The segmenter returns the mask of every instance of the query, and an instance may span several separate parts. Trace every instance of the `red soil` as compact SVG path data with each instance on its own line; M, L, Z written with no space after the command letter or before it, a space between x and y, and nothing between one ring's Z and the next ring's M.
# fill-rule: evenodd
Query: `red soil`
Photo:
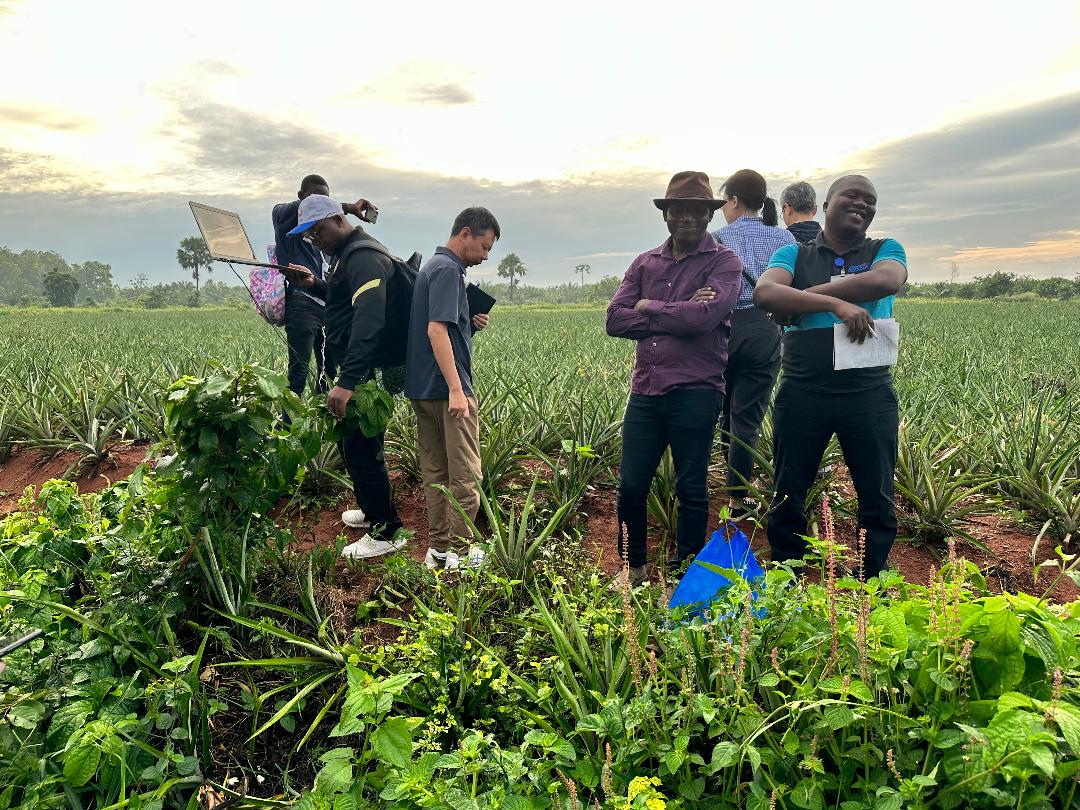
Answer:
M60 478L80 460L80 454L74 452L44 453L39 451L16 448L0 466L0 517L14 510L27 487L37 487L48 480ZM92 465L82 465L71 479L77 483L80 492L96 492L118 481L126 479L145 458L148 449L147 445L122 444L111 448L107 459Z
M993 591L1016 590L1041 595L1057 575L1056 569L1042 568L1036 582L1032 573L1041 561L1056 559L1054 542L1044 538L1032 554L1035 536L1029 529L1012 525L999 515L976 516L967 529L992 551L990 555L964 539L956 542L957 553L979 566ZM618 551L614 488L605 484L588 493L580 508L583 516L578 525L587 554L605 574L615 574L622 566ZM63 475L78 458L76 453L45 454L18 448L0 467L0 517L15 509L24 489ZM339 503L288 517L296 536L295 551L306 552L315 547L331 547L340 534L350 542L362 536L362 530L349 529L340 522L341 510L352 507L351 493ZM407 550L414 561L422 561L427 548L426 510L422 485L394 474L395 498L399 514L406 527L416 533ZM98 491L113 482L126 478L145 457L147 446L122 445L112 449L108 460L80 471L74 479L82 492ZM341 564L334 588L350 615L360 603L369 600L382 580L382 561L358 565ZM942 553L900 539L892 549L891 562L909 582L927 584L932 568L942 565ZM748 522L742 524L759 559L769 559L764 529ZM1080 588L1064 577L1051 592L1055 601L1066 602L1080 598ZM855 544L854 519L837 516L836 537L853 548ZM668 555L660 552L657 527L650 527L649 558L655 560ZM851 497L850 483L841 469L837 482L838 495ZM713 495L710 511L715 517L722 503L720 496ZM709 529L719 528L716 517Z

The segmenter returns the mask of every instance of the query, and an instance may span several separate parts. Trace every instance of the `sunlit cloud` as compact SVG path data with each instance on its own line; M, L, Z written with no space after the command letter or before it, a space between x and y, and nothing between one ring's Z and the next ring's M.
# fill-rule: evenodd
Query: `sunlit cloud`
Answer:
M94 120L86 116L65 114L62 110L38 106L26 106L0 105L0 119L6 127L15 126L24 126L49 130L73 131L90 129L95 126Z
M1022 245L1002 247L977 247L960 250L944 258L949 261L986 264L997 263L1004 265L1054 262L1080 259L1080 231L1069 231L1057 237L1028 242Z
M395 104L413 104L439 106L453 106L473 104L477 101L477 97L468 85L469 73L456 65L431 61L417 60L400 65L377 76L358 91L357 95L362 98L376 99Z

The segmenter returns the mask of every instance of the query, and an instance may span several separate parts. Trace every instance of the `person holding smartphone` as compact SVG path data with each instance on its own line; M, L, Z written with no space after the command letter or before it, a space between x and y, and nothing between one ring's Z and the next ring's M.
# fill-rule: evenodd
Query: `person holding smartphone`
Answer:
M316 362L315 390L320 393L326 393L326 382L323 375L325 363L323 326L326 302L315 291L287 282L285 302L285 331L288 348L287 374L290 390L301 395L307 383L312 353ZM320 175L310 174L302 179L296 200L273 206L272 217L275 235L276 263L283 265L298 265L309 270L316 279L323 279L323 255L315 246L297 236L288 236L289 232L297 227L299 207L302 201L311 194L329 196L328 184ZM342 204L344 213L353 215L364 221L374 222L378 210L364 198L353 203Z

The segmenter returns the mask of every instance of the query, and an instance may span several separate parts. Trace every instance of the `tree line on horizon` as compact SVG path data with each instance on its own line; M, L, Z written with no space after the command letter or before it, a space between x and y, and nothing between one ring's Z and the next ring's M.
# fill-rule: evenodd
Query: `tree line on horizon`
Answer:
M153 284L144 273L136 276L126 287L114 283L111 265L95 260L71 264L55 251L25 250L18 253L0 246L0 306L11 307L51 306L60 307L129 306L147 308L214 306L247 306L251 301L244 286L201 278L213 268L203 239L192 236L181 241L176 253L177 264L193 279ZM503 304L571 304L606 305L619 285L619 276L609 275L585 284L592 267L585 263L566 270L574 280L545 286L523 284L528 272L526 264L514 253L509 253L498 264L496 282L483 283L484 288ZM1080 272L1071 279L1063 277L1035 278L1001 270L969 281L943 281L908 284L900 297L931 299L1080 299Z

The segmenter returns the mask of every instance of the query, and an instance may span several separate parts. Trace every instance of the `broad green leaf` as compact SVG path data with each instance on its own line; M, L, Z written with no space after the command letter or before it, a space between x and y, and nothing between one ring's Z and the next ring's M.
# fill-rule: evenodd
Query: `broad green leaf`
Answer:
M691 802L697 802L703 794L706 786L704 777L699 777L694 780L680 783L677 788L679 795Z
M983 696L996 696L1012 690L1023 678L1025 667L1020 631L1020 623L1016 615L1010 609L993 613L989 618L987 635L977 647L974 655L977 661L977 669L986 686Z
M676 750L668 752L661 757L661 762L668 774L675 774L686 760L686 753ZM666 772L662 769L660 772L661 776Z
M371 735L371 747L381 762L403 768L408 765L412 756L412 741L411 732L408 721L401 716L385 719Z
M985 732L997 756L1003 755L1006 751L1026 745L1031 732L1032 722L1036 717L1034 714L1017 709L1008 709L997 714L990 722Z
M710 773L714 772L721 769L730 767L736 764L739 758L739 748L734 742L728 741L724 741L719 743L714 747L710 764Z
M909 645L909 634L903 609L895 605L890 606L880 606L871 613L870 619L871 625L880 628L882 639L891 647L902 652L907 652Z
M86 784L96 773L100 759L101 751L96 745L80 745L64 754L64 763L63 772L65 780L74 787L79 787Z
M873 806L873 810L900 810L903 806L903 798L897 793L893 792L888 794L877 797Z
M757 748L751 745L746 748L746 754L751 764L752 769L755 773L760 770L762 759L761 753L757 749Z
M1029 748L1028 755L1033 763L1049 778L1053 778L1054 772L1055 760L1053 752L1046 745L1036 745Z
M779 678L777 674L773 672L767 672L760 677L757 682L758 687L771 688L777 686L779 683Z
M31 730L36 728L45 715L45 706L39 701L28 701L14 705L8 712L8 719L11 724L19 728Z
M330 757L326 755L320 758L325 764L316 775L315 784L315 793L323 797L329 797L336 793L343 793L348 791L353 783L353 766L350 758L353 754L352 749L344 749L346 753L343 757ZM327 754L331 754L343 749L335 749Z
M849 725L854 721L855 717L854 713L848 706L840 705L830 705L824 709L824 717L831 730L836 731Z
M947 692L952 692L957 688L957 684L953 677L949 674L941 671L935 668L928 669L928 674L932 682L936 684L938 687Z
M217 450L219 443L218 435L208 428L203 428L200 432L198 442L200 452L208 455L212 454Z
M1071 704L1060 703L1052 709L1052 716L1063 736L1072 750L1074 756L1080 756L1080 709Z
M794 788L789 795L790 800L793 805L804 810L822 810L823 806L822 790L813 780L804 777Z

